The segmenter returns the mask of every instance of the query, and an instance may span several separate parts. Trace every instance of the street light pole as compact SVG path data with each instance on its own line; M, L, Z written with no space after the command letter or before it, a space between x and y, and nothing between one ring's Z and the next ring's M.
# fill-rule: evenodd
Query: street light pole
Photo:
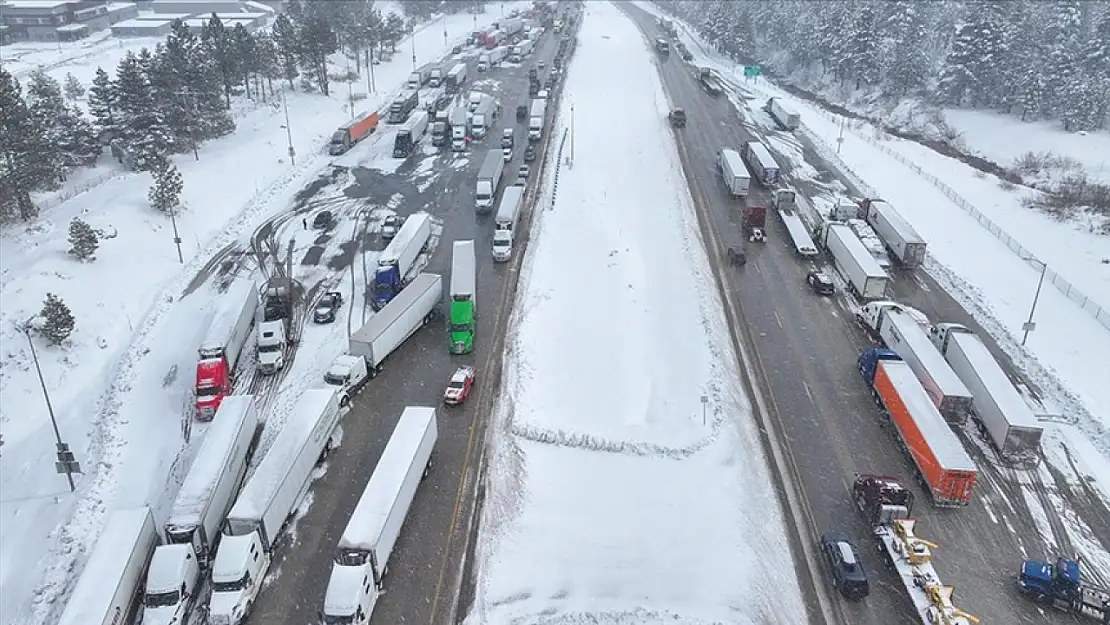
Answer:
M410 40L412 48L412 55L413 71L417 70L417 58L415 44L415 26L412 31L410 36Z
M290 122L289 117L285 94L283 90L282 95L282 102L285 120L285 127L287 131L288 150L288 154L291 160L291 164L295 166L295 150L292 142Z
M570 124L571 128L570 145L570 163L573 167L574 155L574 105L575 104L571 103L571 113Z
M1033 320L1047 269L1047 264L1034 258L1029 257L1024 259L1035 262L1041 265L1041 271L1034 297L1027 321L1022 325L1023 333L1023 338L1021 344L1024 347L1031 331L1035 329L1036 325Z
M60 433L44 379L30 332L30 318L21 328L27 339L46 404L56 440L56 455L57 459L55 465L57 472L66 474L67 479L71 492L75 492L75 484L72 473L81 473L80 466L74 459L73 453L69 450L69 446L61 440Z
M173 237L176 247L180 263L184 264L181 246L182 241L177 228L175 216L177 207L173 206L169 210L174 237Z
M706 415L707 411L708 396L704 395L701 395L700 400L702 405L703 411L703 426L707 425L707 419Z

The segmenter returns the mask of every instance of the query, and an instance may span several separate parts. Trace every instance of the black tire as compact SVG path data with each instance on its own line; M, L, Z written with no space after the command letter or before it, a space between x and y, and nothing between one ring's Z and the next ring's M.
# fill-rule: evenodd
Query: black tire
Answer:
M350 399L349 395L345 394L340 398L340 399L339 403L340 407L345 407L350 404Z

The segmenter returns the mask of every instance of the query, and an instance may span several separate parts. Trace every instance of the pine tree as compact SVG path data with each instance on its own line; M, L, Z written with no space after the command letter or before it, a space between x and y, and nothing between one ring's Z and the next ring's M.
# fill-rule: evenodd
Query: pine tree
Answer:
M172 135L154 101L150 84L140 65L138 57L130 51L120 63L115 84L118 113L119 138L128 151L135 167L140 171L149 171L167 154L172 143Z
M264 32L257 32L253 35L256 58L256 71L258 71L260 92L265 100L265 89L261 89L262 83L261 79L265 79L265 86L269 89L271 97L274 92L273 81L282 79L281 59L273 37L269 34Z
M236 127L227 104L219 70L214 59L202 53L196 56L196 65L199 70L192 85L198 125L197 131L201 138L210 139L225 136L233 132Z
M337 42L334 32L326 20L314 15L306 18L304 23L299 32L300 38L300 63L309 79L317 86L324 95L329 95L329 82L327 62L328 56L337 51Z
M38 215L38 209L31 200L30 192L57 187L58 179L54 161L46 146L47 141L43 127L39 125L23 97L19 83L4 67L0 65L0 190L0 216L5 218L16 217L26 220L32 219Z
M116 125L113 113L115 108L115 92L113 83L108 73L103 68L98 67L88 95L88 107L95 127L102 137L109 138L116 132Z
M922 17L915 2L900 0L892 8L891 18L888 22L889 33L888 50L884 57L886 64L884 71L884 77L893 93L903 95L916 92L924 87L928 65L924 43L927 38Z
M879 41L876 25L877 18L873 9L869 5L864 5L853 20L854 32L851 38L852 42L850 57L851 72L857 82L855 86L857 90L864 84L873 85L878 83L880 74L879 54Z
M253 39L242 23L237 23L230 34L232 52L237 59L237 71L239 75L239 80L243 86L245 94L248 99L252 98L250 83L251 78L258 70L257 56Z
M383 37L383 43L390 46L391 51L396 52L396 46L404 35L406 30L404 20L399 14L391 11L386 17L384 22Z
M47 339L50 344L56 346L64 342L72 333L75 327L75 320L69 307L57 296L51 293L47 293L45 301L39 315L42 319L40 331Z
M45 143L42 147L43 153L48 159L56 177L61 180L65 180L65 174L71 166L60 147L63 138L70 131L65 125L65 116L66 106L60 85L57 80L50 76L40 67L32 72L29 78L27 88L27 101L32 117L43 132Z
M153 183L148 192L148 198L153 208L161 212L168 214L176 211L180 201L180 196L183 189L183 181L179 171L171 161L165 160L160 162L158 168L153 171Z
M294 85L294 80L299 76L298 65L298 59L300 55L299 44L299 36L296 28L284 12L278 15L274 23L273 32L274 41L276 45L283 78L287 80L291 89Z
M939 94L943 101L959 106L963 104L974 82L979 78L973 73L977 64L976 47L977 27L973 24L963 24L959 29L952 49L947 56L938 85Z
M221 20L213 13L202 29L200 40L219 72L220 79L224 92L226 106L230 107L230 98L233 86L238 82L238 65L230 32L224 26Z
M65 78L64 87L64 92L66 99L72 103L82 98L86 93L86 89L76 77L71 73L67 73Z
M95 260L95 253L99 245L99 237L96 231L87 223L79 218L75 217L70 221L68 242L72 245L69 254L84 262L89 262Z

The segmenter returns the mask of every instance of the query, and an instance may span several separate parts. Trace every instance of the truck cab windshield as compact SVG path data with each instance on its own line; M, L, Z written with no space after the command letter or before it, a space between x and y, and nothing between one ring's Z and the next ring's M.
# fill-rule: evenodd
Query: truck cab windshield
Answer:
M470 324L464 324L452 323L449 327L449 332L454 333L464 333L470 331Z
M206 386L198 388L196 392L198 397L213 397L219 395L221 389L217 386Z
M148 593L145 595L144 602L145 607L150 608L173 606L179 604L180 594L177 590L159 593Z
M331 139L331 143L337 145L343 144L346 138L346 133L343 131L337 131L333 133Z
M333 615L324 615L324 625L346 625L354 623L354 615L341 616Z
M510 239L494 239L492 244L494 248L506 248L510 247Z
M235 592L243 590L247 588L250 578L249 572L244 574L243 577L233 581L217 582L213 582L213 592Z
M368 551L341 551L336 557L336 563L342 566L362 566L368 562L370 554Z
M330 373L325 373L324 380L326 384L337 386L345 386L349 379L349 375L334 375Z
M391 295L393 291L393 287L387 282L382 282L378 283L375 283L375 293L386 296Z
M281 347L280 343L276 343L269 345L259 345L257 350L261 353L281 352Z

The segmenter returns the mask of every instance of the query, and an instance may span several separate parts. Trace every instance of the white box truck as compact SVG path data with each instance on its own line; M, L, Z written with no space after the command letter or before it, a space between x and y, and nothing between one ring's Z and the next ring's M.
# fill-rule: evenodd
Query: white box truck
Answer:
M497 116L497 100L491 96L483 96L482 100L474 110L470 119L470 127L471 135L476 139L480 139L486 136L496 120Z
M781 180L781 172L779 167L768 149L759 141L748 141L742 149L742 156L756 179L763 187L774 188Z
M476 209L478 213L483 214L491 212L499 184L500 184L504 166L504 162L500 151L490 149L487 153L479 172L476 184Z
M862 306L856 313L857 320L866 327L871 334L879 338L887 348L898 354L912 369L936 407L949 423L964 424L972 407L972 394L933 344L925 328L904 306L892 301L876 301Z
M504 262L509 261L512 255L515 230L523 200L525 187L518 185L506 187L503 193L495 218L495 228L492 243L492 254L495 262Z
M150 507L113 511L97 540L57 625L119 625L131 622L142 590L142 581L159 538Z
M228 515L212 569L212 591L209 607L209 625L239 625L250 612L272 560L274 546L285 524L302 501L311 484L313 470L331 448L340 417L337 395L332 388L306 390L296 402L287 421L247 482Z
M750 182L750 176L739 155L735 150L725 148L718 152L717 164L722 176L723 180L731 195L735 197L744 197L748 195Z
M769 114L779 127L785 130L796 130L800 124L800 117L798 113L783 104L779 98L770 98L764 106L764 110Z
M452 151L459 152L465 151L467 144L467 112L465 107L459 106L452 109L449 118L449 122L451 130L451 143Z
M533 100L530 110L528 139L531 141L539 141L542 137L545 120L546 106L546 99L540 99L538 98Z
M884 296L890 277L885 273L848 225L842 223L830 222L825 225L822 240L824 246L833 258L837 267L846 278L853 292L865 300L879 299Z
M365 359L368 371L372 377L382 370L384 359L428 321L433 311L442 298L442 277L437 274L421 273L400 293L349 338L349 354Z
M444 77L444 70L438 65L436 65L431 68L429 76L429 86L435 88L440 87Z
M410 406L405 408L380 458L339 542L335 560L335 567L370 565L375 583L380 589L388 572L388 562L404 523L419 485L432 466L432 456L438 434L436 408Z
M509 48L505 46L499 46L490 51L489 59L491 67L499 65L508 58Z
M925 241L901 215L887 202L877 199L865 199L861 204L866 222L870 225L897 262L906 267L915 267L921 265L925 259L927 245Z
M466 81L467 75L467 64L459 62L455 64L448 73L445 80L445 91L449 94L455 94L459 92Z
M972 412L988 435L1001 456L1008 461L1024 462L1037 459L1044 430L1032 411L982 341L965 326L953 323L939 323L930 330L930 337L951 367L972 393Z

